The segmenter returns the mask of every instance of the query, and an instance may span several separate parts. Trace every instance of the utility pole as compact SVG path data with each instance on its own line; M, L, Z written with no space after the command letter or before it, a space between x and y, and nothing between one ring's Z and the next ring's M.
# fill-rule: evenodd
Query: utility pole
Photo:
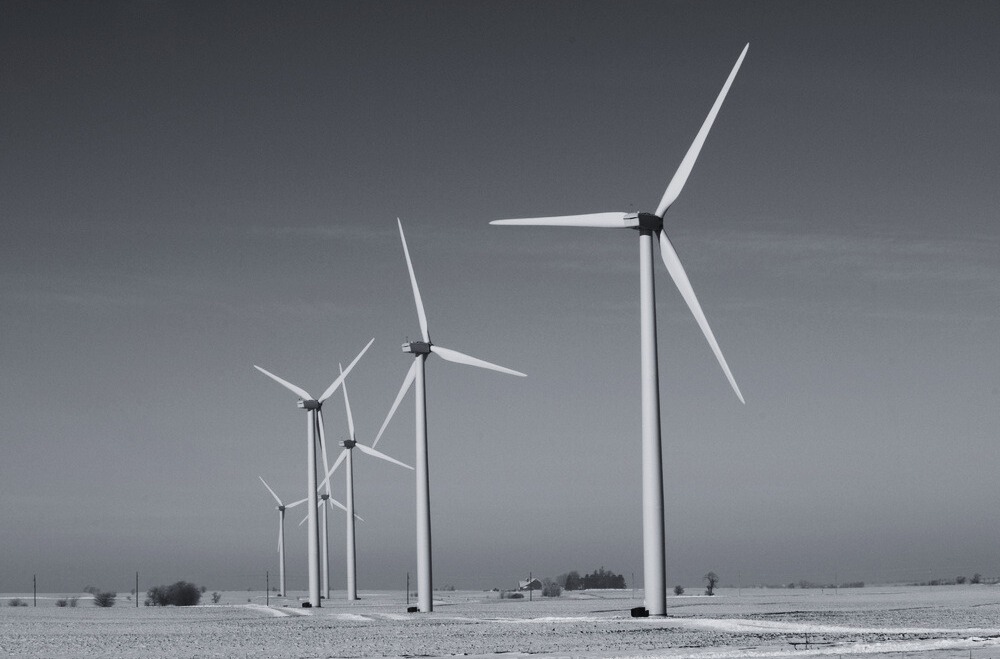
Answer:
M533 580L531 571L529 571L528 590L529 588L529 601L532 601L533 590L533 586L532 582Z
M406 579L406 603L408 609L410 604L409 598L410 584L410 574L411 573L407 572Z
M138 601L139 597L139 574L136 570L135 577L135 605L137 609L139 605Z
M269 571L266 571L266 605L269 606Z
M37 605L37 586L36 575L33 575L33 606L36 607Z

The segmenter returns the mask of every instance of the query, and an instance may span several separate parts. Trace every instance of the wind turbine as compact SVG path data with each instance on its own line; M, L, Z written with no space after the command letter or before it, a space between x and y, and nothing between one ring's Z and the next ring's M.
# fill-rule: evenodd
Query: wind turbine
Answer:
M348 600L357 600L356 567L355 522L353 460L353 451L355 447L367 454L403 467L413 471L413 467L399 461L373 448L360 443L356 439L355 428L347 391L346 380L344 380L341 387L343 392L349 433L349 438L340 443L343 449L332 468L328 467L326 476L322 484L326 485L328 494L330 490L330 480L335 470L346 460L346 499L347 505L346 548L347 566L346 579Z
M639 234L641 353L641 389L643 504L643 541L645 604L649 615L666 616L666 590L662 459L660 437L659 389L653 270L653 234L658 235L661 256L667 269L700 327L739 400L744 400L704 315L683 267L663 227L664 215L678 197L690 174L710 129L749 48L748 43L741 53L714 104L663 195L655 213L634 213L614 212L538 218L494 220L491 224L510 225L564 226L637 229Z
M401 223L397 218L404 254L407 264L423 340L402 344L402 352L413 354L414 360L404 380L401 388L372 446L376 445L404 395L415 381L416 473L417 562L418 609L421 613L433 611L430 513L425 381L424 362L432 352L448 361L525 377L523 373L487 362L432 343L429 336L427 320L408 251Z
M307 495L309 503L308 546L309 606L316 607L321 606L320 595L319 529L317 510L318 500L316 446L316 438L322 431L322 414L321 410L323 402L330 397L341 384L344 378L373 343L373 337L346 369L326 390L317 400L305 390L255 365L255 368L298 396L299 400L297 406L307 412Z
M279 514L278 548L279 558L279 578L280 596L283 597L287 596L286 589L285 566L284 525L285 511L307 501L309 499L302 499L290 504L285 505L274 491L266 482L263 478L259 476L260 480L278 503L277 510Z

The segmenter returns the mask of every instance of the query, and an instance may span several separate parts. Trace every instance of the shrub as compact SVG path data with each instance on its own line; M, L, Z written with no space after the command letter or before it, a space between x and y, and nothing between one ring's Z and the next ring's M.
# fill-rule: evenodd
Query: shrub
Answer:
M146 605L165 606L171 605L176 606L191 606L199 603L201 596L201 590L195 585L185 581L179 581L168 586L155 586L147 591Z
M57 599L55 603L56 607L66 607L68 602L67 599Z
M543 582L542 593L543 597L558 597L561 595L562 589L560 585L550 579L546 578Z
M106 608L114 606L117 593L113 592L98 592L94 594L94 604L99 607Z
M68 602L69 606L73 608L77 607L78 599L78 597L74 596L69 598Z
M685 591L684 587L680 585L676 585L673 590L674 594L678 596L683 595Z
M222 596L221 593L217 592L213 592L212 596L212 601L215 605L216 604L220 601Z
M26 607L28 603L18 598L13 598L8 601L8 606L15 607Z
M975 584L980 584L982 578L980 573L975 573L970 580L970 583Z

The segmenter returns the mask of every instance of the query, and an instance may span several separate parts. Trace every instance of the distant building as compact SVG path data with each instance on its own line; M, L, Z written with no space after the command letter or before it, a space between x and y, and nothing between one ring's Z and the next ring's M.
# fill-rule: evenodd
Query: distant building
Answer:
M536 578L532 579L518 582L518 590L524 591L525 590L541 590L543 586L540 580Z

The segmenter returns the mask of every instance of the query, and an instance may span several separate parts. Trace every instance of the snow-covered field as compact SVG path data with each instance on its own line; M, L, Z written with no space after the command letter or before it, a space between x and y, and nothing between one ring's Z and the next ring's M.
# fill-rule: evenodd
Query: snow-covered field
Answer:
M403 592L366 592L360 602L347 603L340 591L320 609L300 609L297 599L274 600L269 608L260 593L226 592L219 604L185 608L136 607L122 596L112 609L100 609L84 598L76 608L54 606L57 595L39 596L37 607L31 607L31 594L0 595L0 655L15 657L98 657L121 658L192 657L320 657L532 654L538 656L613 657L669 657L703 659L822 656L909 659L1000 658L1000 586L967 585L950 587L872 587L835 591L805 590L720 589L715 597L694 596L670 597L667 619L632 619L628 609L639 604L630 591L587 591L552 599L536 597L534 601L499 599L497 593L463 591L436 593L434 613L406 614ZM9 597L21 597L30 607L7 607Z

